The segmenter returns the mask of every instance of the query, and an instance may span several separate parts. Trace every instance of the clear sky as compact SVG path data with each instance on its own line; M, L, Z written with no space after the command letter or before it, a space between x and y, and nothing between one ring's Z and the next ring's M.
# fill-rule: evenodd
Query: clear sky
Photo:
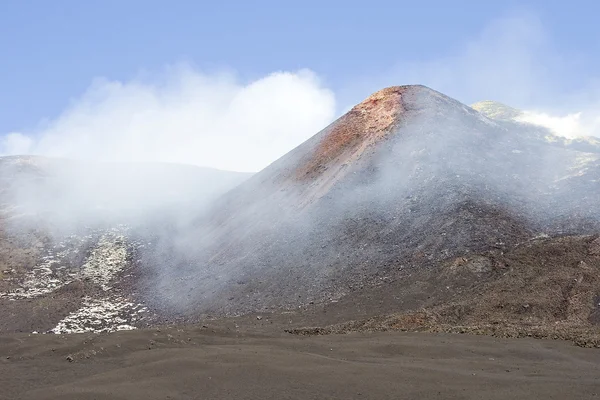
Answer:
M142 143L154 142L134 158L189 162L223 168L257 170L303 140L374 90L394 84L423 83L467 103L485 99L501 100L515 106L567 113L594 110L600 98L600 29L597 22L600 4L594 1L426 1L243 1L123 0L83 1L1 0L0 5L0 153L28 152L72 156L76 153L108 159L125 157ZM243 157L244 148L230 160L222 161L201 149L216 148L215 155L233 141L268 146L274 139L281 141L255 160L244 163L231 161ZM162 154L168 140L193 143L186 149L173 148ZM279 108L280 119L266 123L264 119ZM121 146L123 154L112 154L113 146ZM296 131L284 127L287 123L296 125ZM293 118L291 111L302 108Z

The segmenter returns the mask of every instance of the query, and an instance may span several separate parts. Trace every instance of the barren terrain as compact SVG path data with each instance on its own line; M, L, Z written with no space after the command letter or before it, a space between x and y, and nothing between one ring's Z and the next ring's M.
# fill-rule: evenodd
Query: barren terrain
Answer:
M283 337L279 334L247 335L209 325L205 328L169 328L98 335L91 334L71 335L3 336L0 346L0 398L13 399L267 399L500 399L517 398L540 399L594 399L600 396L600 369L597 352L571 346L563 342L528 339L511 340L462 335L402 333L332 335L320 337Z
M326 128L254 176L174 166L133 167L94 165L33 157L0 157L0 398L326 398L593 398L599 394L600 290L600 146L593 139L567 140L515 119L520 112L488 101L472 108L423 86L400 86L376 92Z

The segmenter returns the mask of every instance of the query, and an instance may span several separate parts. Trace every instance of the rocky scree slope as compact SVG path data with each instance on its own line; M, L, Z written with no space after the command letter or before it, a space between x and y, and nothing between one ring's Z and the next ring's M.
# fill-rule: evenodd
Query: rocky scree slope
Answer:
M423 282L436 282L447 264L466 262L494 250L502 254L537 237L559 237L598 233L598 154L547 141L540 128L518 123L495 121L449 97L423 86L398 86L375 93L332 124L235 189L222 196L208 212L183 229L172 229L166 237L152 239L142 262L148 273L141 283L144 302L171 320L186 322L208 317L338 304L357 304L369 297L394 306L386 310L373 306L372 312L388 312L400 303L379 291L383 282L395 282L389 289L416 308L452 300L447 287L430 284L426 298L414 303L401 293L413 293L416 275ZM594 312L591 286L586 294L588 314ZM477 274L470 276L472 286L484 280Z

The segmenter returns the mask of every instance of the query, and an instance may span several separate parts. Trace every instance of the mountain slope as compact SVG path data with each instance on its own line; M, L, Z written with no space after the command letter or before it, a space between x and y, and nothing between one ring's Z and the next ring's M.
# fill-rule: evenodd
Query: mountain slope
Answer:
M598 227L598 188L592 183L597 177L597 155L551 145L525 126L499 124L446 96L422 86L387 87L353 108L350 112L240 186L223 196L205 217L196 220L194 226L167 234L183 245L174 247L171 241L157 240L143 262L148 268L170 261L172 269L154 268L155 279L147 281L144 292L153 294L144 300L171 315L227 315L274 308L292 308L311 303L322 303L350 296L355 287L368 288L379 283L381 278L400 279L413 271L436 268L446 260L495 248L507 249L542 233L553 235L595 232Z

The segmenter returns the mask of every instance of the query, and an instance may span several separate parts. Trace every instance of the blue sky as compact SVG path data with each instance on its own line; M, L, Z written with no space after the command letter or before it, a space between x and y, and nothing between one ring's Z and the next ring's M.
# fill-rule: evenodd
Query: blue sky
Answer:
M164 110L165 99L182 98L173 87L187 85L181 79L206 80L198 86L203 102L225 85L232 94L222 101L228 104L247 86L277 72L291 73L291 79L302 69L313 75L299 79L310 89L297 95L307 103L313 94L321 99L315 102L334 111L309 110L298 119L314 118L315 122L300 126L305 130L316 129L373 91L392 84L423 83L468 103L488 97L518 106L568 113L596 106L600 60L600 33L596 22L600 6L594 1L332 1L285 2L281 1L225 2L177 1L51 1L3 0L0 5L0 136L17 133L35 141L15 148L60 155L61 140L43 146L36 142L41 137L62 135L70 140L83 130L87 146L98 147L92 136L103 137L103 130L123 131L130 121L114 126L97 121L109 105L122 104L123 97L134 97L132 85L143 89L144 97L155 96L151 108L128 106L131 115L148 110ZM196 160L191 162L227 168L255 169L316 132L294 133L260 161L245 166ZM222 137L239 126L223 128L219 118L204 126ZM153 156L161 152L156 147L146 151L150 159L177 160L176 151L168 157ZM274 107L258 95L247 102ZM217 114L235 116L228 105ZM87 121L73 115L84 107ZM255 135L261 136L261 121L256 121ZM169 115L179 114L169 102ZM273 137L266 134L261 138L265 144ZM290 83L281 82L274 94ZM296 106L289 95L290 109ZM145 135L137 129L134 137ZM112 112L104 116L114 119Z

